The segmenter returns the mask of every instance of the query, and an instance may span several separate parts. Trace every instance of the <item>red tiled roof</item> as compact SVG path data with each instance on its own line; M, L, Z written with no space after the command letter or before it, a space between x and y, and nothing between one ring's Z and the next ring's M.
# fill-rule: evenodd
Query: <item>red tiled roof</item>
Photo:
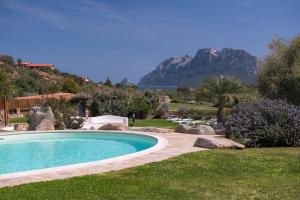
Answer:
M18 64L22 65L28 65L33 63L31 62L22 62Z
M52 67L55 65L51 64L28 64L25 66L30 67Z

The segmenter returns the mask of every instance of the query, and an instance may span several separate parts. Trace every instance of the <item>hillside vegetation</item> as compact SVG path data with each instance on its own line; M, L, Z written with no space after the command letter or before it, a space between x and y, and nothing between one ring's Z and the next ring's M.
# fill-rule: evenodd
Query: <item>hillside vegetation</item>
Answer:
M67 73L60 72L58 69L53 70L45 69L30 69L23 67L18 66L12 57L3 54L0 58L0 72L5 74L11 81L13 88L11 95L12 97L33 95L60 92L66 92L77 93L92 84L90 83L86 83L81 77Z

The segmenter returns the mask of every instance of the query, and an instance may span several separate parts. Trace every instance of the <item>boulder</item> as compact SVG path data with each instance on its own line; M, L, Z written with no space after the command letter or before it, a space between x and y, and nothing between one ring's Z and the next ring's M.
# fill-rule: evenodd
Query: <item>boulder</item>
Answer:
M196 141L194 145L194 146L203 148L214 149L241 149L245 148L245 146L239 143L232 141L232 140L220 137L199 137Z
M202 125L201 125L194 127L190 128L187 132L189 134L204 135L215 135L215 133L214 129L210 126Z
M14 124L14 130L17 131L27 131L29 126L27 123L22 123L24 124Z
M176 132L181 133L191 134L200 135L215 135L215 131L214 130L211 126L201 125L194 127L189 126L182 124L181 124L177 126L176 131Z
M225 129L223 128L218 128L220 129L215 129L216 136L217 135L225 135Z
M29 113L29 130L43 131L44 130L55 130L54 124L55 126L55 120L54 115L50 107L49 106L47 107L32 107Z
M106 124L100 127L98 130L112 130L123 131L128 130L128 127L125 126L121 124L115 123L109 123L107 124Z
M192 127L187 125L181 124L179 125L178 125L175 131L175 132L182 133L187 133Z

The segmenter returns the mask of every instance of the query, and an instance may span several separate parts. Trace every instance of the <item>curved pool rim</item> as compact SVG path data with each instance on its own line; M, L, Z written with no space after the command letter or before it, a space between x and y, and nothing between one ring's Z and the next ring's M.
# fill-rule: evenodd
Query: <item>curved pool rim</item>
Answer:
M84 170L91 167L101 167L101 165L106 164L112 163L120 161L124 161L129 159L138 157L158 151L164 148L168 145L168 141L163 137L155 135L151 135L146 132L128 131L130 132L124 131L96 130L57 130L53 131L35 131L13 132L5 134L1 134L0 137L3 136L15 135L26 134L52 133L97 133L101 134L102 133L108 133L115 134L113 133L121 134L125 134L142 136L156 139L157 143L153 146L149 148L140 151L119 156L101 160L96 161L86 162L75 164L70 164L61 166L46 168L27 171L10 173L4 174L0 174L0 180L7 179L23 177L29 176L40 175L49 173L50 174L57 172L59 173L68 172L71 170L77 170L79 169Z

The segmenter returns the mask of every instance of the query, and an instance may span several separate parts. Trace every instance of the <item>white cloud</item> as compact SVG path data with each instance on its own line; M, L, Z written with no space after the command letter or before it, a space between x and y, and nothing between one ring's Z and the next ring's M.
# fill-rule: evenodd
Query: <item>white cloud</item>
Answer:
M61 14L48 9L47 8L33 5L26 4L19 1L13 0L2 0L1 5L9 9L32 17L36 19L49 24L57 28L62 29L66 29L67 25L65 17Z
M103 27L100 27L101 21L113 21L122 24L126 26L133 31L145 34L149 36L155 35L154 33L146 29L142 26L136 23L128 18L121 15L116 12L113 7L106 3L98 2L91 0L74 0L63 2L66 6L65 9L67 9L65 12L54 10L49 7L38 5L31 3L22 2L19 0L0 0L0 6L4 7L15 12L23 14L41 22L61 30L70 29L76 29L79 31L86 30L81 28L84 26L88 29L92 29L98 31L103 31ZM80 11L88 15L79 17L77 12ZM94 18L88 14L93 14L95 16Z
M111 6L107 4L102 2L98 2L91 0L78 0L78 1L81 5L80 9L86 9L90 11L92 11L103 14L107 18L126 25L139 31L142 32L153 35L154 34L150 31L144 28L143 26L139 25L133 21L117 13Z

